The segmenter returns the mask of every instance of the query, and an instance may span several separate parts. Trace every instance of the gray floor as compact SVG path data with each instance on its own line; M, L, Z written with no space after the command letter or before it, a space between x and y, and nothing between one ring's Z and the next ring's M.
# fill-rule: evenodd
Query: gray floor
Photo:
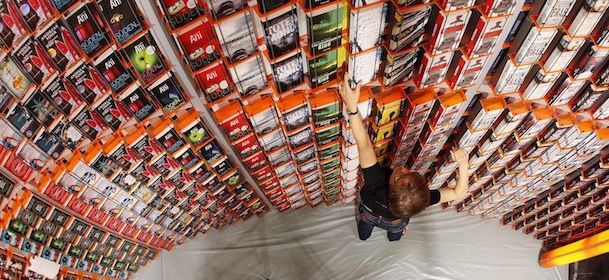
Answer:
M433 207L411 219L407 234L399 242L389 243L383 230L377 228L366 242L358 240L353 205L340 206L310 208L282 213L274 211L259 219L254 218L191 240L169 252L162 252L158 258L140 270L134 279L298 279L402 279L429 280L433 279L468 280L567 280L567 265L557 268L543 269L536 263L541 243L494 220L485 221L478 217Z

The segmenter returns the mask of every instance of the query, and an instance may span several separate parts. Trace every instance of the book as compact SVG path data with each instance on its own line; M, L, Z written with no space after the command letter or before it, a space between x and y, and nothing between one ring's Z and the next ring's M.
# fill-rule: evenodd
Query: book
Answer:
M534 62L538 61L545 51L557 33L557 29L543 29L536 26L532 26L525 39L520 46L514 58L515 62L521 64L525 64Z
M373 47L381 43L383 38L383 33L385 26L385 18L387 13L388 5L384 3L380 4L372 5L356 10L350 10L349 27L349 39L350 53L355 54Z
M347 17L345 13L347 10L339 2L339 4L315 11L307 15L308 40L309 48L309 53L314 56L342 45L342 31L346 26Z
M41 90L54 104L59 111L65 115L70 115L72 111L82 104L75 89L72 85L68 80L61 77L51 78L41 89Z
M157 109L153 102L148 99L146 94L142 88L136 85L131 87L121 96L121 101L131 114L139 121L143 121L154 113Z
M174 128L168 127L168 128L156 136L156 140L171 154L179 150L186 145L186 141L178 134Z
M58 12L63 14L64 13L73 5L78 1L74 0L51 0L53 1L49 1L57 10Z
M127 111L127 110L121 102L117 102L111 95L106 95L97 105L94 109L95 111L105 122L113 131L117 131L131 119L131 115Z
M396 51L414 47L422 42L425 32L427 23L431 15L431 6L427 5L428 6L422 6L418 8L401 12L397 10L388 18L389 30L391 30L391 34L389 38L389 50Z
M353 56L349 56L348 70L349 74L348 81L349 79L349 84L353 89L360 80L364 84L374 81L377 77L377 73L381 63L381 58L383 50L382 48L375 48L368 51L361 52Z
M462 55L450 80L450 84L454 89L458 89L469 86L474 85L477 79L481 73L487 59L487 57L476 58L468 60Z
M20 98L22 96L27 92L31 90L34 85L31 81L29 76L24 73L21 69L15 62L11 56L5 56L0 62L0 79L2 82L16 98Z
M209 67L196 74L196 78L205 96L205 98L208 102L212 102L217 101L233 92L233 86L226 69L224 63L216 63Z
M338 49L330 51L314 58L308 60L309 74L312 88L315 88L328 83L336 79L337 78L338 68L344 64L346 60L346 52L344 48L340 47Z
M271 11L282 6L283 5L290 2L291 1L285 0L257 0L257 6L260 13L266 13Z
M316 130L315 133L315 137L317 144L321 146L329 143L339 139L339 138L342 134L341 133L341 129L340 124L336 123L338 124L330 125L326 126Z
M142 19L138 14L136 4L129 0L97 0L97 6L100 11L101 16L105 19L105 21L117 43L121 46L144 31L144 25Z
M304 82L304 73L302 57L302 52L298 51L292 55L272 64L273 71L275 80L279 93L283 93L290 90Z
M76 125L67 119L63 119L53 125L54 126L49 127L49 131L56 137L62 141L68 148L72 150L76 149L84 139L85 136L83 134L76 126Z
M98 11L94 3L88 3L75 8L64 15L67 25L72 33L72 38L74 38L88 57L94 57L104 49L110 45L110 39L106 31L102 28L103 24Z
M339 121L341 114L340 108L338 100L334 100L336 101L312 109L312 118L315 126L320 127L335 123Z
M237 90L243 98L246 98L253 95L263 89L267 87L267 80L263 62L261 56L253 56L229 69L231 76Z
M304 104L298 107L292 108L288 111L281 113L288 132L295 130L309 123L309 108L307 104Z
M469 57L473 58L491 53L494 48L501 33L505 27L506 22L505 18L495 18L487 19L483 17L480 17L477 22L473 33L465 48L465 52Z
M13 49L12 56L18 62L31 78L34 83L40 85L51 75L56 71L55 67L51 63L48 58L45 51L42 48L33 38L29 38L24 40L17 46Z
M310 9L312 9L334 1L336 0L305 0L304 3L305 8Z
M47 25L36 34L36 38L40 45L46 52L58 71L61 72L65 71L69 66L76 62L81 56L81 50L77 47L76 43L72 37L67 31L67 30L61 22L53 22Z
M251 55L255 54L258 50L254 31L255 27L249 10L245 10L245 11L215 25L214 24L215 30L224 52L224 56L228 59L229 63L234 63L243 60Z
M219 20L227 17L248 7L246 0L206 0L208 8L212 15L215 20Z
M143 84L148 84L152 82L163 74L168 70L163 57L159 52L157 48L157 44L149 33L146 34L133 41L122 49L129 60L133 68Z
M27 0L14 0L15 7L19 7L20 13L21 16L26 28L28 28L31 32L35 31L38 27L43 25L46 21L52 17L51 11L47 5L48 2L37 1Z
M12 110L8 112L8 116L7 119L18 131L22 133L25 137L30 138L34 137L36 132L41 125L31 115L23 106L17 105Z
M186 103L186 98L182 92L181 88L175 79L171 75L166 79L151 85L152 86L147 90L158 103L165 113L169 114L173 112L181 106Z
M385 65L383 79L383 83L387 88L401 82L405 81L409 79L414 75L415 65L419 58L421 53L420 48L418 48L411 51L402 54L396 55L392 55L388 53L385 59Z
M297 22L297 13L295 8L290 7L290 9L282 14L272 18L262 17L262 24L264 28L266 42L269 55L271 59L275 59L299 47L299 34ZM273 1L277 3L282 1Z
M203 157L209 164L213 164L217 162L220 158L222 158L225 154L221 147L219 146L215 140L212 140L201 148L199 152Z
M432 37L430 41L431 43L430 47L434 55L458 48L471 14L470 10L453 11L452 13L439 12Z
M126 63L121 52L118 52L112 48L111 48L93 62L96 69L104 80L115 94L119 94L135 81L135 77L131 71L131 68L125 67Z
M185 136L186 140L195 147L198 147L209 140L211 136L204 124L199 120L188 126L181 130L182 135Z
M544 4L537 18L537 22L544 26L559 26L562 24L573 7L576 1L570 0L549 0Z
M165 20L170 28L174 30L181 27L186 25L200 18L204 15L205 5L203 1L199 0L192 0L188 1L182 0L159 0L159 4L164 12L164 16Z
M0 24L1 22L3 27L0 31L0 44L9 49L13 44L19 40L22 35L26 33L26 30L24 24L21 20L18 10L13 2L9 0L2 0L0 3Z
M26 100L22 101L22 105L29 111L30 115L36 119L40 123L45 126L49 126L56 118L61 117L61 113L49 99L40 91L36 91L27 98Z
M262 147L267 153L286 145L286 140L284 135L281 129L278 129L274 131L263 136L258 139L260 144Z
M270 163L274 166L278 166L283 164L289 160L291 159L291 154L288 148L284 147L280 149L272 152L268 154L268 158Z
M293 150L297 149L303 145L310 143L313 139L313 134L312 130L310 126L307 126L302 129L287 136L290 144L290 146Z
M280 122L275 108L274 103L271 98L270 106L266 106L261 110L253 114L250 112L248 112L249 117L254 130L258 135L263 135L268 133L274 130L279 126ZM247 108L247 106L245 111L249 111ZM264 101L264 99L261 100Z
M220 58L220 45L213 32L211 24L208 20L204 22L198 22L188 26L181 30L174 36L192 72L194 72L203 68Z
M103 96L106 92L106 90L104 82L98 79L98 74L96 70L84 63L80 63L80 64L71 68L69 73L66 73L65 78L69 81L80 97L80 98L88 104L93 104Z
M238 152L240 157L243 159L248 157L259 151L261 148L254 134L253 133L240 139L234 142L233 145Z

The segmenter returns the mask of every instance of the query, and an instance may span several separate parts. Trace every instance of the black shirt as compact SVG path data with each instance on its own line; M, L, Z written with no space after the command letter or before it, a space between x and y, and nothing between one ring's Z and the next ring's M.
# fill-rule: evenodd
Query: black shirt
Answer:
M382 217L398 219L388 208L389 200L389 181L392 170L389 168L383 167L381 168L377 162L376 164L370 167L362 169L364 177L364 185L360 191L360 196L363 203L371 210ZM436 204L440 201L440 192L437 190L430 190L430 201L429 206Z

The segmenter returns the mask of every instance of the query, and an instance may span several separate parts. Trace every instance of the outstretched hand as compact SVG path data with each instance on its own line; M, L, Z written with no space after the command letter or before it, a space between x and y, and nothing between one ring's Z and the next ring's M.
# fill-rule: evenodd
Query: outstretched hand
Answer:
M356 85L355 89L351 89L349 85L348 78L348 74L349 73L345 72L344 76L339 86L339 93L343 100L343 101L347 107L346 107L349 112L354 112L358 109L357 105L359 101L361 87L362 83L361 81Z
M469 165L469 155L462 149L455 147L450 151L451 157L452 155L453 160L457 162L459 166L468 167Z

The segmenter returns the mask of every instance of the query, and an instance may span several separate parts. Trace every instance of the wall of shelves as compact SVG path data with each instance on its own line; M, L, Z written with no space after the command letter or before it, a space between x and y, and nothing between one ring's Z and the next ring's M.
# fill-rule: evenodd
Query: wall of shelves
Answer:
M605 169L608 165L605 148L609 140L607 116L609 47L608 13L603 1L443 1L375 1L364 4L358 1L229 1L220 6L216 1L125 0L84 3L79 1L27 2L36 12L29 16L17 13L18 1L0 1L1 22L12 28L0 32L1 128L0 162L3 166L2 225L10 251L24 258L48 252L64 267L63 276L78 270L85 277L126 278L156 255L200 234L276 209L280 211L353 202L361 184L357 151L336 87L345 70L350 83L365 82L359 106L380 163L390 166L407 165L427 178L431 189L454 186L456 165L447 154L456 144L470 152L470 188L467 196L442 206L499 221L556 247L607 228ZM56 210L66 212L70 221L32 242ZM23 223L35 200L53 209L37 215L36 223ZM71 226L84 219L92 227L77 234ZM101 237L93 240L88 236L94 227ZM52 246L57 239L68 243L65 247ZM68 241L61 239L68 233L76 236ZM39 250L23 253L26 245Z

